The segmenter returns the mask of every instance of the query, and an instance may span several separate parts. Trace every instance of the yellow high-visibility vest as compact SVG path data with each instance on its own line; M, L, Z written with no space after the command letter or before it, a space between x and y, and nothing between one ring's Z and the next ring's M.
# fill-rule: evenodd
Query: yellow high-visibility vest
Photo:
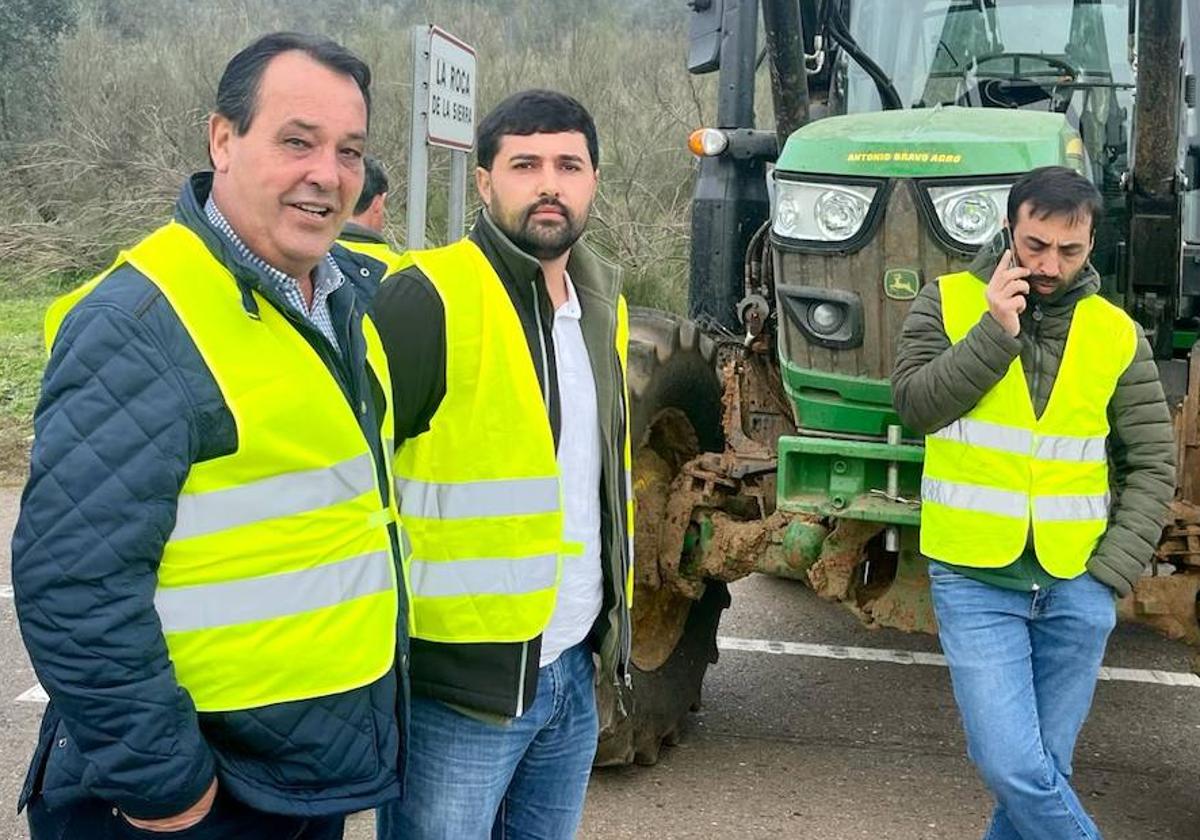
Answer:
M367 414L366 404L353 408L322 360L282 313L255 292L258 319L247 315L236 279L191 230L173 221L118 257L111 269L53 304L46 318L47 345L51 346L66 314L117 266L129 263L158 287L193 340L236 422L238 447L234 453L192 465L179 495L174 528L164 547L154 602L177 677L200 711L228 711L335 694L369 684L393 667L398 609L397 569L388 527L396 518L394 502L386 502L376 459L355 413ZM369 365L386 394L390 392L386 356L371 321L362 321ZM389 395L381 427L385 481L391 483L392 409Z
M386 267L383 279L411 265L412 261L407 252L397 252L385 243L356 241L343 239L338 239L337 243L351 251L365 255L383 263Z
M1037 418L1019 358L1014 359L1004 377L964 416L927 437L922 492L920 551L928 557L967 567L996 568L1009 564L1023 552L1031 526L1038 561L1052 576L1069 579L1082 574L1093 550L1108 526L1109 490L1106 440L1109 432L1107 408L1118 381L1136 354L1136 326L1125 312L1095 294L1076 303L1061 364L1042 417ZM952 343L959 343L986 312L985 284L967 271L940 278L944 328Z
M406 558L407 585L411 594L413 637L442 643L525 642L539 635L548 623L556 601L564 553L576 553L581 547L564 542L564 514L554 440L547 409L547 394L540 383L519 317L500 278L475 243L465 239L443 248L410 253L415 263L438 292L444 306L446 330L446 392L426 432L402 443L397 452L395 470L400 515L411 547ZM618 303L617 352L624 369L628 336L627 311L622 300ZM629 487L629 434L624 442L625 484ZM632 568L623 583L628 594L632 587ZM632 502L626 510L632 525Z

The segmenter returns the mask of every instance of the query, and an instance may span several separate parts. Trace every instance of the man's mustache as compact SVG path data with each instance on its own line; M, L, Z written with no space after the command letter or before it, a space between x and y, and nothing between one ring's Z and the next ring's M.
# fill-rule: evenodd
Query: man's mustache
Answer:
M524 215L524 221L528 222L534 214L544 207L552 207L562 214L569 222L572 219L569 211L559 200L552 198L547 198L540 200L528 208Z

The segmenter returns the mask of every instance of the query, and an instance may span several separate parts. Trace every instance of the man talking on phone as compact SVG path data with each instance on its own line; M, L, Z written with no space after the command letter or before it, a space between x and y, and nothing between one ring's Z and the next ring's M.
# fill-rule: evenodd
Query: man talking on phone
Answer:
M1099 295L1100 277L1089 262L1102 198L1090 181L1067 167L1044 167L1021 177L1009 193L1004 241L984 249L967 271L942 276L922 289L905 320L892 379L895 404L905 426L926 435L920 550L928 557L933 603L971 758L996 802L985 840L1050 840L1102 837L1070 785L1074 745L1091 703L1118 596L1128 593L1154 551L1174 489L1174 445L1170 418L1150 347L1139 324Z

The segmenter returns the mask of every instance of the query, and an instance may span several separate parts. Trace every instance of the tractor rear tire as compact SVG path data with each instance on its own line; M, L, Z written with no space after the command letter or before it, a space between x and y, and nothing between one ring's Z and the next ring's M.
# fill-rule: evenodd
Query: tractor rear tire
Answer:
M635 478L650 462L672 479L683 463L703 451L720 451L723 447L721 385L716 370L716 345L692 323L661 311L631 309L628 378ZM695 602L663 589L649 591L639 574L634 596L635 616L638 604L667 604L666 613L675 612L675 634L682 623L682 635L665 640L671 652L653 658L664 660L648 671L638 667L639 628L643 634L659 630L654 621L634 622L634 661L630 663L631 691L624 691L624 717L616 710L617 698L607 687L600 692L601 720L617 721L601 737L595 762L597 766L657 763L662 743L677 744L684 716L699 705L702 680L709 664L717 660L716 636L721 613L731 603L725 583L706 580L703 595ZM661 513L665 499L649 499L646 482L635 481L639 504L637 530L655 532L652 517ZM657 557L640 555L646 540L639 540L635 564L657 564Z

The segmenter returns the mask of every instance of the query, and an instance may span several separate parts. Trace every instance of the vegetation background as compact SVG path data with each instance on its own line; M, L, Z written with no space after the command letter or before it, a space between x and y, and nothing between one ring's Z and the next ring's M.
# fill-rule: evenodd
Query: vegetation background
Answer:
M51 297L106 266L117 253L166 219L186 175L206 165L205 122L221 70L229 57L259 34L283 28L326 34L355 50L373 69L373 108L370 150L386 163L391 181L390 236L402 243L411 80L409 26L434 22L475 46L479 57L478 114L517 89L546 85L578 96L596 116L601 142L601 185L590 228L589 241L624 265L631 302L679 311L685 307L690 199L695 165L685 146L688 133L715 116L715 76L695 77L686 72L688 9L684 0L329 0L314 4L292 0L0 0L0 474L22 479L43 358L40 317ZM449 154L433 150L427 239L435 244L445 237Z

